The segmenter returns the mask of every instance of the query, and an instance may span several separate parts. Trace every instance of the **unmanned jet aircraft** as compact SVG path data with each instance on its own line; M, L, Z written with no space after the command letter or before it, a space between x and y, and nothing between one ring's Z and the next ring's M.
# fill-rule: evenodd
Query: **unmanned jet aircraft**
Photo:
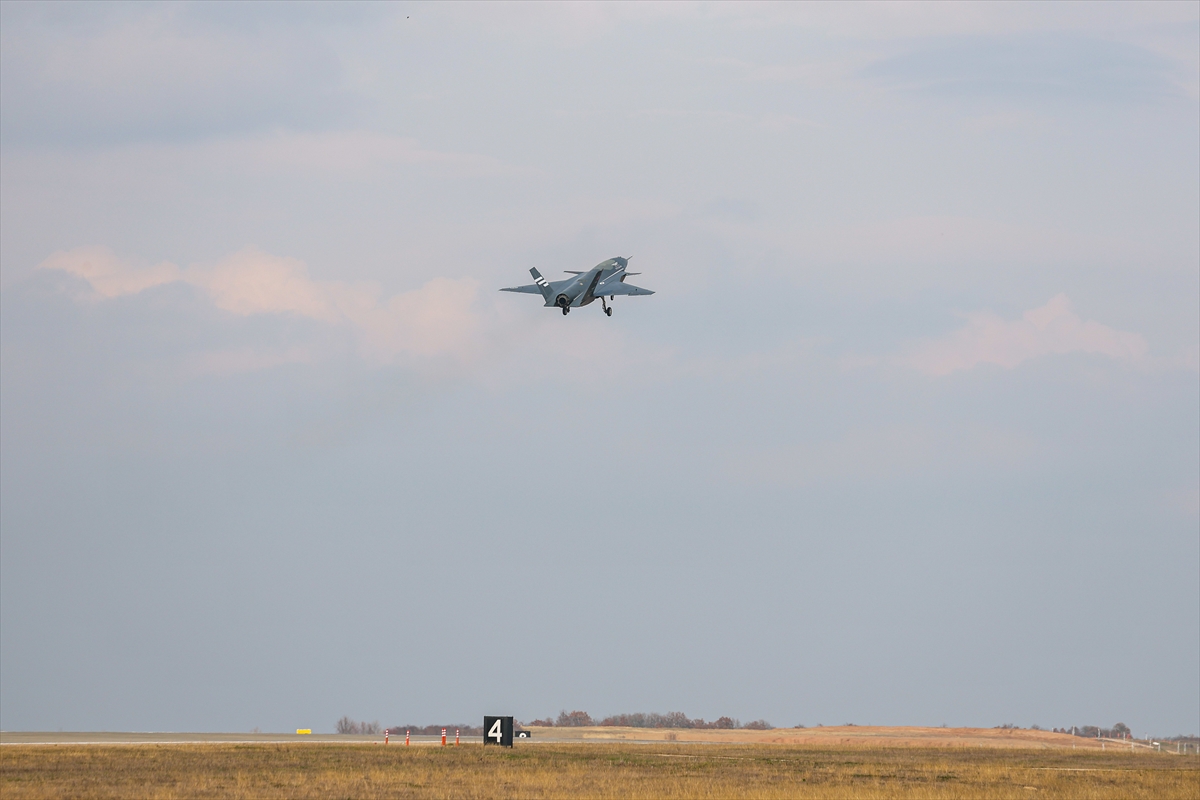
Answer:
M575 277L554 282L547 281L535 267L529 270L535 280L534 284L501 289L500 291L540 294L544 297L546 307L559 306L565 316L572 307L585 306L599 299L606 315L612 316L612 309L604 299L612 300L618 295L652 295L653 291L624 283L627 276L641 274L626 272L628 258L616 257L604 261L587 271L565 271Z

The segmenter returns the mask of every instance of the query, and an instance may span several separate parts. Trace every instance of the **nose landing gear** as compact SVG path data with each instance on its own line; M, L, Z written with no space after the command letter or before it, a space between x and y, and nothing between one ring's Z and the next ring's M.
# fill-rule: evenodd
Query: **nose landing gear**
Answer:
M603 309L605 314L610 317L612 316L613 310L612 308L608 307L606 302L603 296L599 299L601 299Z

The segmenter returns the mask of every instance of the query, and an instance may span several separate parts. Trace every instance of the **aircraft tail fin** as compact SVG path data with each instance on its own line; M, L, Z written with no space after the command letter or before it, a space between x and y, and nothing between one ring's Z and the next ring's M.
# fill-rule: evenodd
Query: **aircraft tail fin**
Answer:
M549 304L553 294L553 289L546 280L536 268L530 268L530 272L533 277L543 296Z

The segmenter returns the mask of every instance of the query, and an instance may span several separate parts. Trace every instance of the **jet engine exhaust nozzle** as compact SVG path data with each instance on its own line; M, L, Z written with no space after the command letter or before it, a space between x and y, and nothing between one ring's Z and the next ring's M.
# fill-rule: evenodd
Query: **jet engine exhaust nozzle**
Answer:
M565 308L569 306L571 302L571 298L564 294L559 294L555 300L555 305L561 308Z

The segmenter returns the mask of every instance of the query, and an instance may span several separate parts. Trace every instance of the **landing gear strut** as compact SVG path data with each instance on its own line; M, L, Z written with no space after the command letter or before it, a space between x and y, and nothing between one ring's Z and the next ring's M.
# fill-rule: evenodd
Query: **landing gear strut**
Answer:
M612 308L608 307L606 302L603 296L599 299L601 299L604 312L607 316L611 317L613 312Z

